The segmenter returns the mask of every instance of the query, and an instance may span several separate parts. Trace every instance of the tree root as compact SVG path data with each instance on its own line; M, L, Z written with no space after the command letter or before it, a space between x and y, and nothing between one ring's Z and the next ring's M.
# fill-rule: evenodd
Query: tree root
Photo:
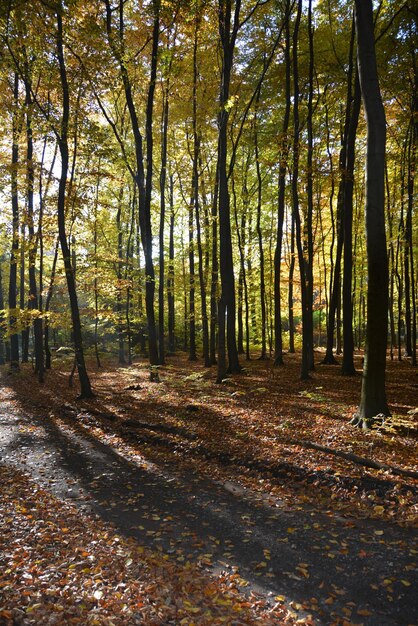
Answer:
M301 445L304 447L318 450L327 454L330 454L342 458L355 464L374 469L388 471L396 475L417 479L418 479L418 472L408 470L393 466L360 456L325 446L306 440L290 440L295 445Z

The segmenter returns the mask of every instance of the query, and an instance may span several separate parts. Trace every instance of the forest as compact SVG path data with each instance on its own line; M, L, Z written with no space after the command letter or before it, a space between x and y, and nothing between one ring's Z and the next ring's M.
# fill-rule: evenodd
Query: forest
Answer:
M2 474L0 515L0 624L180 625L233 624L413 625L418 609L413 591L417 568L413 538L417 509L417 339L418 233L416 172L418 136L418 10L411 0L4 0L0 1L0 469ZM366 582L348 579L348 554Z

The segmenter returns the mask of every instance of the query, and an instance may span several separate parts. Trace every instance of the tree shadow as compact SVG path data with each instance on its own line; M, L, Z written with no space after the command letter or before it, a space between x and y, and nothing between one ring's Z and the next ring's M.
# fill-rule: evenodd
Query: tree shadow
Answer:
M409 588L398 585L391 600L382 585L371 591L369 584L389 578L399 580L406 575L404 569L407 559L407 546L412 537L408 530L368 520L354 522L313 508L300 506L290 509L278 501L270 503L249 490L240 490L222 481L212 480L200 473L197 465L183 466L153 455L149 448L141 446L133 456L125 456L110 446L96 438L86 426L69 417L57 419L33 416L30 422L35 428L27 432L17 432L6 447L6 453L13 457L20 454L25 466L48 484L48 488L113 524L119 533L134 537L141 543L170 554L175 559L189 559L202 562L214 573L236 566L241 576L251 582L251 588L267 594L281 594L302 604L314 597L318 599L316 615L317 624L329 624L348 602L370 611L373 617L362 619L363 624L393 625L399 623L411 623L414 603L413 585ZM297 473L306 480L307 470L290 464L278 468L277 479L288 480L288 471ZM245 469L262 473L268 469L245 465ZM383 526L388 541L382 545L379 534ZM360 545L366 547L369 557L366 561L359 550ZM217 461L236 463L236 458L225 459ZM130 437L118 433L127 445ZM225 433L230 427L228 423L224 425ZM221 419L213 413L211 419ZM200 450L199 458L206 461Z

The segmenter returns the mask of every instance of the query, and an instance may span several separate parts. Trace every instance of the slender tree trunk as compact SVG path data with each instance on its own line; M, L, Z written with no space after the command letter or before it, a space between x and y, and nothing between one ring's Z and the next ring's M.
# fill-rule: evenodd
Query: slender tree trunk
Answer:
M301 18L302 6L302 0L298 0L297 14L294 27L293 38L293 119L294 123L293 146L292 181L292 209L295 226L295 233L300 275L300 285L301 295L303 332L302 337L302 357L300 379L305 380L309 378L309 353L310 349L309 340L309 332L308 311L309 303L307 289L307 282L306 265L303 248L298 186L299 182L300 138L299 107L299 84L298 61L298 50L299 28Z
M261 350L260 359L265 360L267 357L266 330L267 321L266 312L266 303L265 296L266 292L265 285L265 264L264 257L263 238L261 226L262 192L262 181L258 140L257 115L255 113L255 132L254 137L256 166L257 184L257 207L256 216L257 214L256 229L258 242L258 246L260 269L260 299L261 321ZM259 94L256 100L256 108L259 103Z
M395 305L394 301L395 279L395 259L393 235L393 217L394 213L392 205L392 200L390 190L388 170L386 162L385 164L385 176L387 204L387 217L389 240L388 256L390 281L389 290L389 317L390 339L390 358L392 362L394 359L394 351L396 344L396 337L394 313L394 309Z
M353 298L352 281L353 259L352 233L353 217L353 198L355 151L355 144L361 100L360 86L356 72L354 92L347 138L346 161L344 187L344 207L343 211L344 221L344 258L343 281L343 354L342 371L343 375L355 375L356 371L354 365L353 355L354 351L353 322Z
M57 239L55 247L50 279L45 302L45 313L44 336L45 365L45 369L51 369L51 353L49 343L49 318L48 314L50 309L50 305L53 293L53 288L55 279L56 267L58 257L59 243L59 239Z
M386 120L379 85L374 43L373 13L372 0L355 0L359 75L367 126L367 146L366 219L368 275L366 346L359 414L357 423L367 427L371 418L378 414L390 415L386 397L385 380L388 304L388 264L387 257L384 213L384 181Z
M242 213L240 226L238 222L238 214L236 205L235 188L233 185L234 195L234 212L236 229L238 241L238 248L240 257L239 290L239 294L244 301L240 303L242 308L245 303L245 325L246 347L245 352L247 360L250 360L249 321L249 302L245 263L246 222L247 204L245 200ZM244 354L243 337L244 324L241 318L241 329L238 325L238 350ZM242 345L242 350L240 350L240 341ZM240 333L242 333L242 337L240 337Z
M292 211L291 222L290 245L290 256L289 277L288 300L288 313L289 335L289 347L288 351L291 355L295 353L295 346L294 337L295 333L294 314L294 274L296 258L295 249L295 222L293 213Z
M278 187L277 225L276 244L274 258L274 339L275 343L274 352L274 366L284 365L283 356L283 346L281 312L281 265L283 232L285 209L286 174L288 165L289 143L288 133L291 107L291 69L290 46L290 2L287 0L286 4L285 25L285 48L284 52L285 66L285 108L282 127L282 138L280 148L280 157Z
M189 269L189 311L188 315L189 331L189 361L197 361L196 346L195 294L195 282L194 239L194 199L193 195L189 206L188 225L188 247ZM193 172L192 188L197 187L198 183L194 181L194 174Z
M94 279L93 283L95 312L94 335L94 340L96 363L98 368L101 368L101 364L98 345L98 335L99 313L99 303L98 274L99 270L98 257L98 226L97 221L99 197L100 177L100 160L99 158L98 168L98 172L94 205L93 245L94 253Z
M129 203L131 207L130 224L126 247L126 254L125 263L126 267L125 271L126 293L125 314L127 349L128 364L132 365L132 337L131 314L132 291L133 285L133 267L134 245L133 241L135 228L136 202L136 186L134 186L132 195L130 197L130 201Z
M28 301L26 294L26 253L28 246L26 236L26 224L27 218L26 211L22 211L20 245L20 287L19 291L20 295L20 307L21 315L26 309L26 305ZM21 322L22 326L21 331L21 363L28 363L29 359L29 349L30 327L26 316L21 317Z
M337 245L335 263L331 280L331 289L327 330L327 346L323 364L336 365L337 361L333 354L335 333L337 337L337 354L341 353L341 316L339 311L341 298L341 262L344 249L344 260L347 264L343 283L346 289L345 298L345 304L348 309L345 329L348 351L352 358L352 349L349 334L349 327L352 323L352 313L350 316L351 288L351 277L352 253L351 249L352 213L345 216L345 207L346 201L352 208L352 197L350 198L350 186L352 195L352 183L346 191L346 183L350 176L347 170L347 151L349 140L350 124L353 120L350 139L353 151L351 158L354 168L354 147L356 128L353 115L355 111L353 103L352 89L355 33L355 25L353 19L348 64L347 89L345 112L345 117L339 159L340 180L337 203ZM349 230L347 234L347 246L344 245L345 237L345 228L346 222ZM343 363L343 373L345 373L345 367Z
M75 353L75 357L77 366L80 384L80 397L86 398L94 396L92 391L85 363L82 337L80 316L77 296L74 272L67 240L65 221L65 200L69 158L68 147L68 131L70 108L69 88L63 48L63 29L62 18L63 8L61 4L57 12L57 55L58 59L62 92L62 114L60 134L58 139L61 158L61 173L59 182L57 210L59 239L62 253L70 302Z
M124 346L124 329L122 313L122 265L124 261L123 250L123 234L122 215L123 193L123 182L122 180L119 191L116 218L117 240L117 262L116 271L117 277L116 309L117 325L118 349L118 360L119 364L126 364Z
M169 237L169 258L168 263L167 286L168 321L168 348L171 355L175 350L175 309L174 286L175 279L174 266L174 224L175 220L174 211L174 184L173 177L171 174L170 179L170 196L169 194L170 210Z
M215 172L215 180L211 214L212 224L211 269L210 298L210 343L209 347L210 353L210 361L213 366L217 363L216 352L217 340L218 302L219 274L218 239L218 197L219 187L218 164L217 162Z
M410 270L410 276L411 298L412 305L411 310L411 354L413 367L417 365L417 314L416 291L416 282L414 256L413 227L412 219L414 206L414 182L416 159L416 146L418 130L418 123L413 118L410 125L407 158L407 216L406 220L407 226L406 230L408 235L406 245L408 248L408 255ZM418 114L418 96L415 96L416 101L413 113L416 117Z
M308 30L309 52L309 79L308 100L307 125L307 208L304 226L305 235L304 250L305 279L306 287L306 305L303 326L303 333L305 340L307 355L308 367L310 371L314 369L313 319L313 274L314 246L313 241L314 237L313 226L313 103L314 81L314 55L312 13L312 0L308 1Z
M4 301L3 284L3 280L2 263L3 259L0 255L0 365L4 365L6 361L5 338L4 340L5 330Z
M19 370L19 342L17 330L17 270L19 246L19 216L18 193L17 171L19 159L19 151L18 140L19 136L18 107L19 81L17 72L14 76L14 86L13 90L15 110L13 114L12 143L11 195L12 197L12 241L10 257L9 290L8 294L9 314L10 356L10 370Z
M159 354L160 364L165 364L165 321L164 298L165 272L165 259L164 234L166 211L166 200L167 162L168 129L169 115L169 93L170 87L169 74L171 67L171 62L170 62L167 76L163 91L163 107L161 137L161 156L160 183L160 212L159 235L159 279L158 302L158 318L159 340Z
M125 63L124 52L124 2L119 3L119 16L118 35L115 39L112 15L113 11L110 0L105 0L106 14L106 27L109 44L119 67L129 113L134 140L136 163L136 171L131 173L138 188L139 218L140 231L145 263L145 306L147 322L150 368L150 377L152 381L159 381L157 366L159 361L154 305L155 285L155 272L153 260L152 230L151 219L151 199L153 175L153 110L158 56L160 9L159 0L154 0L153 5L154 18L152 36L151 66L145 115L146 156L147 170L145 176L143 141L133 94L131 80Z
M34 222L34 175L33 152L32 113L32 108L31 85L28 68L25 69L26 113L27 163L27 213L29 237L28 269L29 283L29 309L36 314L33 321L34 335L35 372L38 376L38 379L41 384L44 380L44 362L43 339L43 326L41 314L39 310L39 303L36 274L37 243L38 239L35 235Z
M231 32L231 22L232 4L231 0L219 0L219 32L223 55L222 62L222 74L220 94L220 110L218 118L219 138L219 232L221 291L218 312L219 325L218 334L218 363L217 382L220 383L226 375L226 348L228 353L228 370L231 374L240 371L236 339L236 310L231 231L230 212L230 201L227 172L227 134L229 114L228 104L233 56L239 24L240 0L236 0L234 17Z

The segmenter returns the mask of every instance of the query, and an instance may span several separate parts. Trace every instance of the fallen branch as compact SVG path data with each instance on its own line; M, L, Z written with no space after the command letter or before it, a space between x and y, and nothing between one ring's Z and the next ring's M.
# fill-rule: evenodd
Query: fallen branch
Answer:
M295 445L300 445L304 447L313 449L342 458L356 464L370 468L392 472L392 474L418 479L418 472L401 468L376 461L351 453L346 452L325 446L306 440L291 440L291 443Z

